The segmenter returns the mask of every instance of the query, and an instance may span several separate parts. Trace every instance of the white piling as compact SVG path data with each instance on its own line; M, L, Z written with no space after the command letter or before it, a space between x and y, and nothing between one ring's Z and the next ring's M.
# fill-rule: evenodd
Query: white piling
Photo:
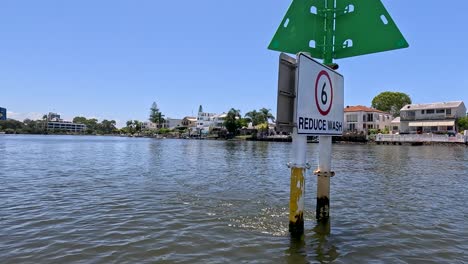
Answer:
M317 197L316 216L317 220L321 221L328 220L329 216L330 206L330 178L335 175L331 170L332 146L332 136L319 136L319 160L318 169L313 173L317 175Z

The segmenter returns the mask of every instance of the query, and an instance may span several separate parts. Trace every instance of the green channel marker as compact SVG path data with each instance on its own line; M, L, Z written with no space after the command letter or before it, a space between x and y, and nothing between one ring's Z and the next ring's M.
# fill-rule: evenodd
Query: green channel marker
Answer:
M269 45L269 49L294 54L301 52L309 52L312 57L323 59L326 52L333 50L333 59L337 59L409 47L407 42L380 0L335 0L332 8L326 8L326 0L293 0L291 5ZM325 24L327 14L333 16L335 27L331 28ZM327 32L333 34L334 39L331 47L325 45Z
M336 7L337 10L335 26L335 45L334 58L336 59L362 55L410 47L409 45L380 0L336 0Z
M333 59L343 58L391 50L405 48L409 46L380 0L293 0L287 12L269 45L269 49L294 54L301 52L308 52L313 57L323 59L323 64L337 70L338 65L333 63ZM290 221L289 230L292 236L303 239L304 227L303 214L304 202L303 198L304 190L304 179L296 171L302 172L306 163L306 137L297 134L297 128L293 128L292 137L292 148L294 160L291 164L290 210L289 215ZM319 226L326 234L330 234L330 178L335 174L331 169L332 147L332 137L329 135L319 136L319 156L318 169L313 173L317 175L317 193L316 216Z
M325 0L294 0L290 6L268 48L274 50L294 54L301 52L309 52L313 58L323 58L323 45L325 37L325 32L324 28L325 22L324 17L318 14L318 11L325 9ZM316 13L317 14L311 13L311 11Z

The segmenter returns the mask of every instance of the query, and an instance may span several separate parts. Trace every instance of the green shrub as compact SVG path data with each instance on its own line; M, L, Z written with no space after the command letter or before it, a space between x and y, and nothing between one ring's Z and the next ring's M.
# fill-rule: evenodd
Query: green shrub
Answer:
M161 134L167 134L171 132L171 130L167 128L163 128L159 129L158 133Z

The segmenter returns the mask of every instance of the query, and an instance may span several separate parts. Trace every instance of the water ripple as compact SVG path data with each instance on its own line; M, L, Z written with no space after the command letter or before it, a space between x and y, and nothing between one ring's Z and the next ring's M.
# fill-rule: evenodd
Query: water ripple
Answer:
M306 180L305 239L298 241L289 238L288 231L289 171L285 165L291 154L290 143L278 143L135 139L108 137L31 136L0 136L0 258L3 263L270 263L465 263L468 258L468 212L466 208L468 176L468 151L466 147L428 146L417 147L401 146L334 145L334 169L337 174L332 180L331 235L322 235L326 227L315 224L315 203L316 181L309 170ZM312 166L316 167L317 145L309 144L308 156Z

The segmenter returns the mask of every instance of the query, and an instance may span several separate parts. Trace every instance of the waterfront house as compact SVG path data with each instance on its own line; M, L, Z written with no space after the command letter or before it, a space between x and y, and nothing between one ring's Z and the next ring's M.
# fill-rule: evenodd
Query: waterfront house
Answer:
M142 122L141 125L142 130L156 130L162 128L166 128L166 126L165 122L160 123L162 124L157 124L150 121L145 121L147 122Z
M399 117L397 117L391 121L391 125L392 129L391 130L392 134L394 134L399 133L400 127L400 120L401 118Z
M347 106L344 110L344 117L345 125L344 130L350 132L362 132L366 133L370 129L382 130L386 129L391 130L391 122L393 118L391 114L372 108L360 105L357 106Z
M159 124L154 123L150 121L144 122L142 122L142 129L145 130L157 130L163 128L171 129L181 128L182 126L182 119L166 118L164 121Z
M199 112L198 115L197 120L197 124L195 128L196 131L201 134L207 134L209 131L209 129L212 124L212 118L217 114L213 113L203 112Z
M168 118L167 117L165 124L166 122L167 127L172 130L175 129L181 129L183 127L182 124L182 119Z
M173 129L181 127L182 119L165 118L164 121L158 124L150 121L144 122L142 122L142 129L145 130L157 130L162 128Z
M223 128L224 126L225 119L227 116L226 112L221 114L218 114L213 116L212 118L212 122L211 127L214 128Z
M466 116L467 109L462 101L454 101L452 102L431 103L425 104L409 104L404 106L400 111L400 133L456 133L456 120L457 118Z
M192 130L199 134L208 134L211 130L216 129L222 129L224 126L224 122L227 115L226 113L219 114L213 113L204 112L202 106L200 105L196 122L197 122L196 127L192 128Z
M197 119L198 118L194 117L187 116L183 118L181 123L182 127L189 128L191 128L196 127L197 123Z

